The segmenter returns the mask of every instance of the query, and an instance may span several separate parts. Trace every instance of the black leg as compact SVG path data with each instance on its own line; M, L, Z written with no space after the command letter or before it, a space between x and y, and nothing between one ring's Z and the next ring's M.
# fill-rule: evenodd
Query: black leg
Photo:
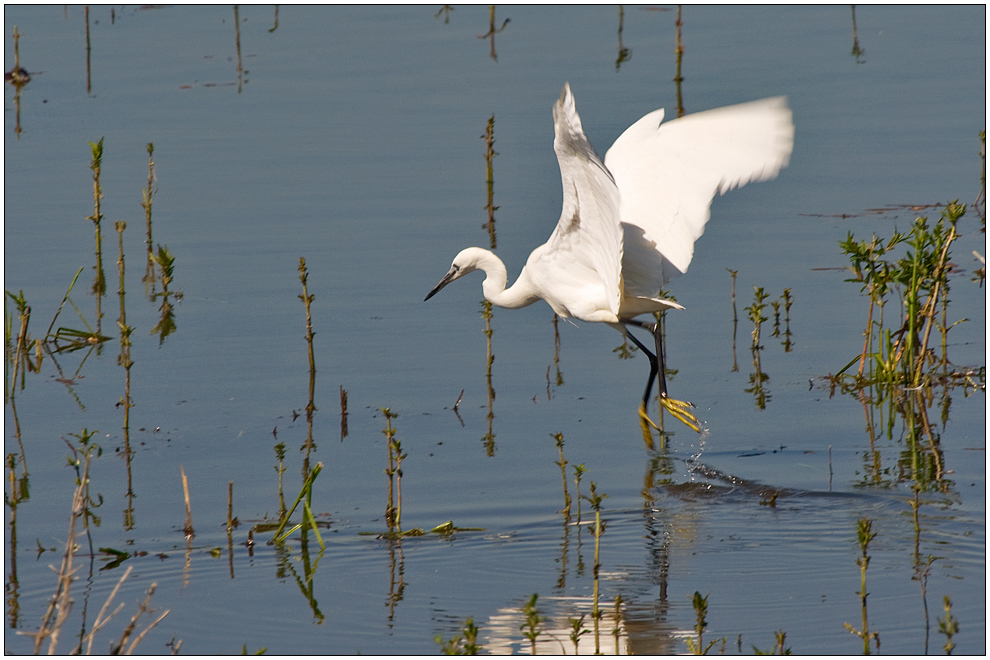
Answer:
M651 353L645 346L626 329L626 335L640 350L644 352L650 361L650 375L644 395L643 404L640 411L641 418L656 427L654 423L648 420L646 412L654 378L658 378L660 391L660 405L675 417L697 432L701 430L697 418L689 411L693 404L672 399L668 396L666 384L662 334L659 323L648 323L631 319L623 322L624 326L632 325L649 331L654 337L656 354Z
M635 336L627 332L626 336L646 355L650 362L650 372L643 399L644 410L646 409L650 396L654 379L657 376L659 368L657 357L647 349L643 343L638 340ZM631 322L633 324L642 327L638 322Z
M660 393L661 398L667 398L667 388L665 378L665 370L662 333L660 324L657 323L653 325L653 333L655 341L657 359L658 363L658 370Z

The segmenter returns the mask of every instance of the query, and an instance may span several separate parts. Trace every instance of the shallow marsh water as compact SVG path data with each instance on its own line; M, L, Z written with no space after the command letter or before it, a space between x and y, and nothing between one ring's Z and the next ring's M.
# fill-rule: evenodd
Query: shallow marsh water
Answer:
M152 582L159 584L151 605L170 612L138 649L161 654L174 638L186 653L229 653L266 647L272 653L432 653L472 616L487 650L528 652L521 609L534 592L546 626L570 653L567 619L592 611L594 549L588 504L567 522L554 434L562 432L571 495L575 464L604 492L600 582L603 650L613 649L613 598L622 596L621 652L683 652L695 621L691 595L708 595L706 640L726 639L726 653L771 648L777 629L796 653L858 653L863 645L842 624L862 625L856 521L871 518L869 624L885 653L941 652L942 597L952 598L958 653L985 653L985 393L953 387L946 418L934 407L947 474L921 492L916 533L902 420L871 445L861 401L829 391L826 380L860 352L869 302L847 278L839 240L890 234L954 198L971 205L980 190L979 132L985 128L984 7L867 7L856 9L857 56L850 7L685 7L682 99L688 112L775 95L788 95L797 129L792 163L778 179L719 197L688 274L671 287L685 309L666 320L671 393L695 402L707 430L700 436L669 420L666 450L646 452L635 412L647 371L644 359L618 360L616 332L591 325L559 323L561 385L555 380L553 315L545 304L494 312L491 419L479 275L421 302L460 248L488 243L483 132L494 113L497 250L513 276L556 223L561 197L549 107L569 80L588 136L601 154L632 121L660 106L675 115L675 9L662 7L496 8L494 40L488 39L489 7L455 7L446 18L436 7L239 7L233 7L90 8L88 28L82 7L5 7L5 71L12 69L14 25L29 84L5 89L4 287L32 305L31 335L42 335L78 268L84 268L71 298L94 324L91 143L103 138L103 333L114 336L97 351L47 358L15 399L29 477L25 480L11 406L5 407L5 447L26 494L5 526L5 650L24 653L47 605L67 527L74 478L62 439L89 428L104 451L91 467L92 489L103 497L92 545L135 554L119 565L85 548L60 651L68 652L127 566L135 567L120 593L126 608L93 645L105 651ZM309 378L298 258L308 261L317 368L311 461L324 463L312 497L327 545L322 555L313 539L245 548L248 528L278 514L276 442L286 443L285 498L293 500L302 480ZM952 294L949 355L954 365L985 368L985 289L971 281L986 240L972 207L960 222ZM145 297L144 209L149 142L154 143L153 239L174 254L175 332L162 340L152 334L162 301ZM387 455L381 406L392 409L404 453L402 526L429 529L448 520L472 531L384 541ZM754 390L748 307L756 285L776 299L790 288L791 351L763 325L764 396ZM115 221L125 221L127 323L133 327L129 461L125 460L119 344ZM188 477L195 537L187 543L180 465ZM229 543L225 529L229 481L239 525ZM340 387L348 391L348 435L341 441ZM917 557L936 556L925 583L916 579ZM735 330L728 268L737 271ZM82 326L67 305L58 325ZM538 650L562 650L548 633ZM632 52L618 67L620 42Z

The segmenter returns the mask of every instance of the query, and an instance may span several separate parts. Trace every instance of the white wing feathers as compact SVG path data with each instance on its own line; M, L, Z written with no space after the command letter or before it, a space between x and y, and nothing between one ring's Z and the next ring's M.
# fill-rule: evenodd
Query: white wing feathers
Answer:
M777 97L693 114L661 124L664 113L662 109L646 115L625 131L606 154L605 163L620 192L619 213L625 232L625 258L622 271L627 295L653 297L666 281L686 271L693 256L694 243L703 234L713 196L749 183L773 178L788 163L792 148L794 129L785 97ZM663 254L661 260L650 252Z
M794 128L785 97L777 97L693 114L661 124L664 110L649 113L622 133L601 162L584 134L569 84L565 86L553 109L555 132L554 148L560 165L563 190L563 209L557 225L547 243L533 251L520 277L561 316L608 322L678 305L657 298L665 283L686 271L693 256L695 241L703 234L713 196L751 182L771 179L788 163L793 145Z
M538 249L530 259L542 263L527 263L527 268L543 266L553 267L555 295L549 291L543 296L557 312L587 320L614 320L619 311L622 255L622 229L619 220L619 194L612 176L601 162L584 134L569 85L565 84L560 98L553 106L555 133L554 148L558 158L563 188L563 208L558 224L543 249ZM582 295L564 296L558 294L565 290ZM582 309L573 309L579 300Z

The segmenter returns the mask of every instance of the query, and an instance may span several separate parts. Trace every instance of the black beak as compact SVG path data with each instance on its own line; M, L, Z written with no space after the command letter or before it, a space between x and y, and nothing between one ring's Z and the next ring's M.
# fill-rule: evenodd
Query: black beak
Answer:
M451 268L445 276L441 280L428 294L424 300L424 302L428 300L432 297L449 283L455 279L459 270L457 266L452 265Z

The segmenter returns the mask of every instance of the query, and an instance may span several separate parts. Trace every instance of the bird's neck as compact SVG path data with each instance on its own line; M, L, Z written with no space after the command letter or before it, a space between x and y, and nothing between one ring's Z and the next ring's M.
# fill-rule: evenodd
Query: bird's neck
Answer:
M527 306L540 299L534 292L524 269L513 285L506 290L507 272L505 265L494 253L484 250L482 255L477 264L478 268L485 272L486 278L482 285L485 298L495 305L506 308L519 308Z

